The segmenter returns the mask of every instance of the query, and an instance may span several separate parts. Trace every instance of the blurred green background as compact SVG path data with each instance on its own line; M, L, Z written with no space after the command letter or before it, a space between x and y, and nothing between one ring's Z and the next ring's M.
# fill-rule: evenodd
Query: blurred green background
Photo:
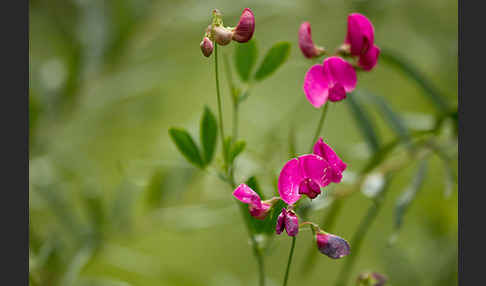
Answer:
M306 70L313 64L301 55L297 42L297 32L301 21L311 21L314 42L334 50L345 39L347 14L357 11L368 16L375 26L377 45L400 54L421 71L442 93L451 106L457 106L457 2L452 0L236 1L66 0L30 0L30 176L30 285L257 285L256 265L244 226L228 187L212 174L198 170L186 162L169 138L167 130L173 126L185 127L196 137L203 108L206 103L215 113L214 61L202 56L199 46L213 8L221 9L226 25L235 25L244 7L251 7L256 17L255 35L260 57L278 40L293 43L289 60L269 79L256 87L240 109L240 136L246 140L247 147L236 163L236 182L242 182L251 175L256 175L268 197L274 191L273 179L288 158L289 127L295 127L297 151L302 154L308 148L320 113L306 101L301 87ZM457 285L457 185L453 184L451 193L444 192L448 183L441 161L433 155L423 187L410 207L395 244L387 245L393 230L395 202L412 180L417 166L416 161L396 174L382 210L365 240L350 280L352 286L359 272L370 270L388 275L390 285ZM372 72L359 74L358 87L383 96L402 117L411 131L431 128L436 110L417 84L390 66L380 62ZM348 165L347 176L357 173L369 156L364 139L346 103L331 106L324 128L324 137ZM312 272L304 277L299 274L309 247L314 244L310 231L303 231L298 238L289 285L332 285L345 259L336 261L319 254ZM345 199L343 209L333 232L349 239L372 202L362 192ZM281 285L291 240L283 234L277 237L266 259L267 285ZM394 139L394 133L375 110L370 109L382 142ZM229 91L223 76L223 102L225 122L231 122ZM319 223L328 209L323 203L310 217ZM236 43L220 50L231 58ZM451 154L457 164L457 145L453 145ZM222 161L218 152L215 166Z

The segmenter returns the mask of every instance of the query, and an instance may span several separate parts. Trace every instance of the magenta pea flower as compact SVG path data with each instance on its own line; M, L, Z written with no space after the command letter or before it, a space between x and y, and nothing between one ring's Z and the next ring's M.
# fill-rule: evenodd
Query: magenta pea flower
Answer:
M285 230L289 236L295 236L297 235L299 230L298 219L294 211L283 208L280 214L277 219L276 229L276 233L279 235Z
M327 186L331 182L328 175L329 169L329 165L327 161L321 157L313 154L307 154L291 160L286 163L282 169L278 181L278 188L281 199L289 205L292 205L299 200L303 193L312 199L321 193L320 188Z
M331 182L338 183L342 180L342 172L346 169L347 165L341 160L331 147L324 142L322 138L319 138L315 144L313 148L313 153L323 158L328 162L329 166L329 171L328 175Z
M350 55L359 57L358 65L365 70L369 71L376 65L380 51L380 50L374 43L374 28L370 20L362 14L357 13L348 14L348 21L347 34L345 40L345 44L348 44L350 48Z
M356 72L351 64L339 57L334 56L325 59L322 65L314 65L308 70L305 76L303 88L305 94L308 100L314 107L318 108L325 104L329 100L333 102L339 101L346 98L346 94L354 90L357 82Z
M235 29L234 29L232 38L236 41L242 43L248 42L252 37L255 29L255 18L253 13L251 9L247 8L246 7L243 11L239 21Z
M344 257L350 253L350 247L347 241L340 237L332 234L327 233L321 230L316 233L316 238L317 246L320 252L326 255L331 258L336 259Z
M266 217L270 210L273 205L279 198L273 198L266 201L262 201L259 195L253 190L245 184L241 184L233 191L233 196L240 201L248 205L248 210L249 208L250 215L257 219L262 220Z
M312 58L317 57L325 53L325 52L324 48L315 45L312 39L310 23L308 22L303 22L300 27L298 35L299 39L299 46L302 52L306 58Z

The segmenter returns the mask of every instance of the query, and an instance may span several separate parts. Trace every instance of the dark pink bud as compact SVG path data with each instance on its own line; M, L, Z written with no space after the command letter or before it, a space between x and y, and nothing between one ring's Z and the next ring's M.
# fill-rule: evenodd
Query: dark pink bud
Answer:
M307 178L302 181L299 186L299 190L298 193L307 195L310 199L314 199L316 197L321 193L320 186L310 178Z
M252 37L255 29L255 18L253 13L250 8L245 8L243 11L237 26L236 27L233 32L233 40L242 43L248 42Z
M305 57L310 58L318 57L319 56L325 53L324 49L315 45L312 39L310 23L308 22L303 22L300 27L299 30L299 46L301 50Z
M357 280L358 284L358 285L375 286L383 286L387 283L387 278L383 275L379 273L375 272L366 272L368 273L363 273L359 275Z
M380 50L377 46L373 45L367 52L359 57L358 65L364 70L367 71L371 70L377 63L380 52Z
M298 223L298 219L294 211L283 208L280 215L277 217L276 232L277 234L281 234L285 228L288 235L290 236L294 236L298 234L299 227Z
M200 42L200 47L202 52L205 57L209 57L212 54L213 50L214 47L212 42L208 37L204 37L201 43Z
M332 234L327 233L323 231L319 231L316 235L316 239L318 248L320 252L330 257L330 258L337 259L345 256L350 253L350 247L347 241L340 237Z
M230 43L232 38L233 32L223 27L219 26L213 28L214 38L215 42L220 45L222 46L227 45Z

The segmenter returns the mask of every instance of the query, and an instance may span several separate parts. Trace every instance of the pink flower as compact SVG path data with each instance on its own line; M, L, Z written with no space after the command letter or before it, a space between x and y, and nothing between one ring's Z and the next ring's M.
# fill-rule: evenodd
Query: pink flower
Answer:
M346 97L346 93L353 91L356 86L357 80L356 73L352 65L341 58L333 56L325 59L322 65L314 65L306 73L304 81L303 89L308 100L314 107L318 108L325 104L328 99L334 102L342 100Z
M295 236L297 235L299 230L298 219L294 211L283 208L280 214L277 219L276 230L276 234L281 234L285 228L288 235L291 236Z
M315 144L313 149L313 153L323 158L328 162L329 166L329 178L331 182L338 183L342 180L342 172L346 169L347 165L343 162L333 150L330 146L325 143L321 137Z
M374 28L371 22L364 15L357 13L353 13L348 16L348 25L347 34L344 42L349 45L351 55L359 57L358 65L365 70L369 71L376 65L380 50L377 46L374 45Z
M310 23L308 22L303 22L300 27L298 37L299 35L299 46L301 50L305 57L310 58L311 58L317 57L321 55L326 51L321 47L319 47L315 45L312 39Z
M246 7L243 11L239 21L238 24L234 30L233 36L233 40L234 40L241 43L247 42L252 38L255 28L255 18L253 13L251 9L247 8Z
M274 200L266 201L262 202L259 195L248 186L245 184L241 184L233 191L233 196L240 201L248 205L249 210L251 215L257 219L263 220L267 215L271 208Z
M293 204L299 200L302 194L306 194L311 200L321 193L320 188L327 186L331 182L328 175L329 163L319 156L312 154L307 154L293 159L287 162L281 170L278 182L278 188L281 199L289 205Z
M340 237L332 234L327 233L323 231L319 231L316 235L317 246L320 252L330 257L330 258L337 259L345 256L350 253L350 247L347 241Z
M202 52L205 57L209 57L212 54L213 50L214 47L212 42L208 37L204 37L201 43L200 42L200 47Z

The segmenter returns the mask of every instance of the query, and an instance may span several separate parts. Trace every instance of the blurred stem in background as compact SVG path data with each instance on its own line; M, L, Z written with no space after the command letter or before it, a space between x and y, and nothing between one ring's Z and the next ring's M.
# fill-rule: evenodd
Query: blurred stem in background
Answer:
M218 115L219 123L221 138L222 149L224 164L224 168L226 171L228 167L227 164L227 153L225 145L225 140L223 123L222 112L222 108L220 90L219 78L218 65L218 45L216 42L214 45L215 71L216 91L217 96L218 110Z
M322 129L327 113L328 113L327 110L330 103L329 102L325 104L322 110L321 114L315 134L311 143L311 145L309 153L312 153L313 151L313 147L317 140Z

